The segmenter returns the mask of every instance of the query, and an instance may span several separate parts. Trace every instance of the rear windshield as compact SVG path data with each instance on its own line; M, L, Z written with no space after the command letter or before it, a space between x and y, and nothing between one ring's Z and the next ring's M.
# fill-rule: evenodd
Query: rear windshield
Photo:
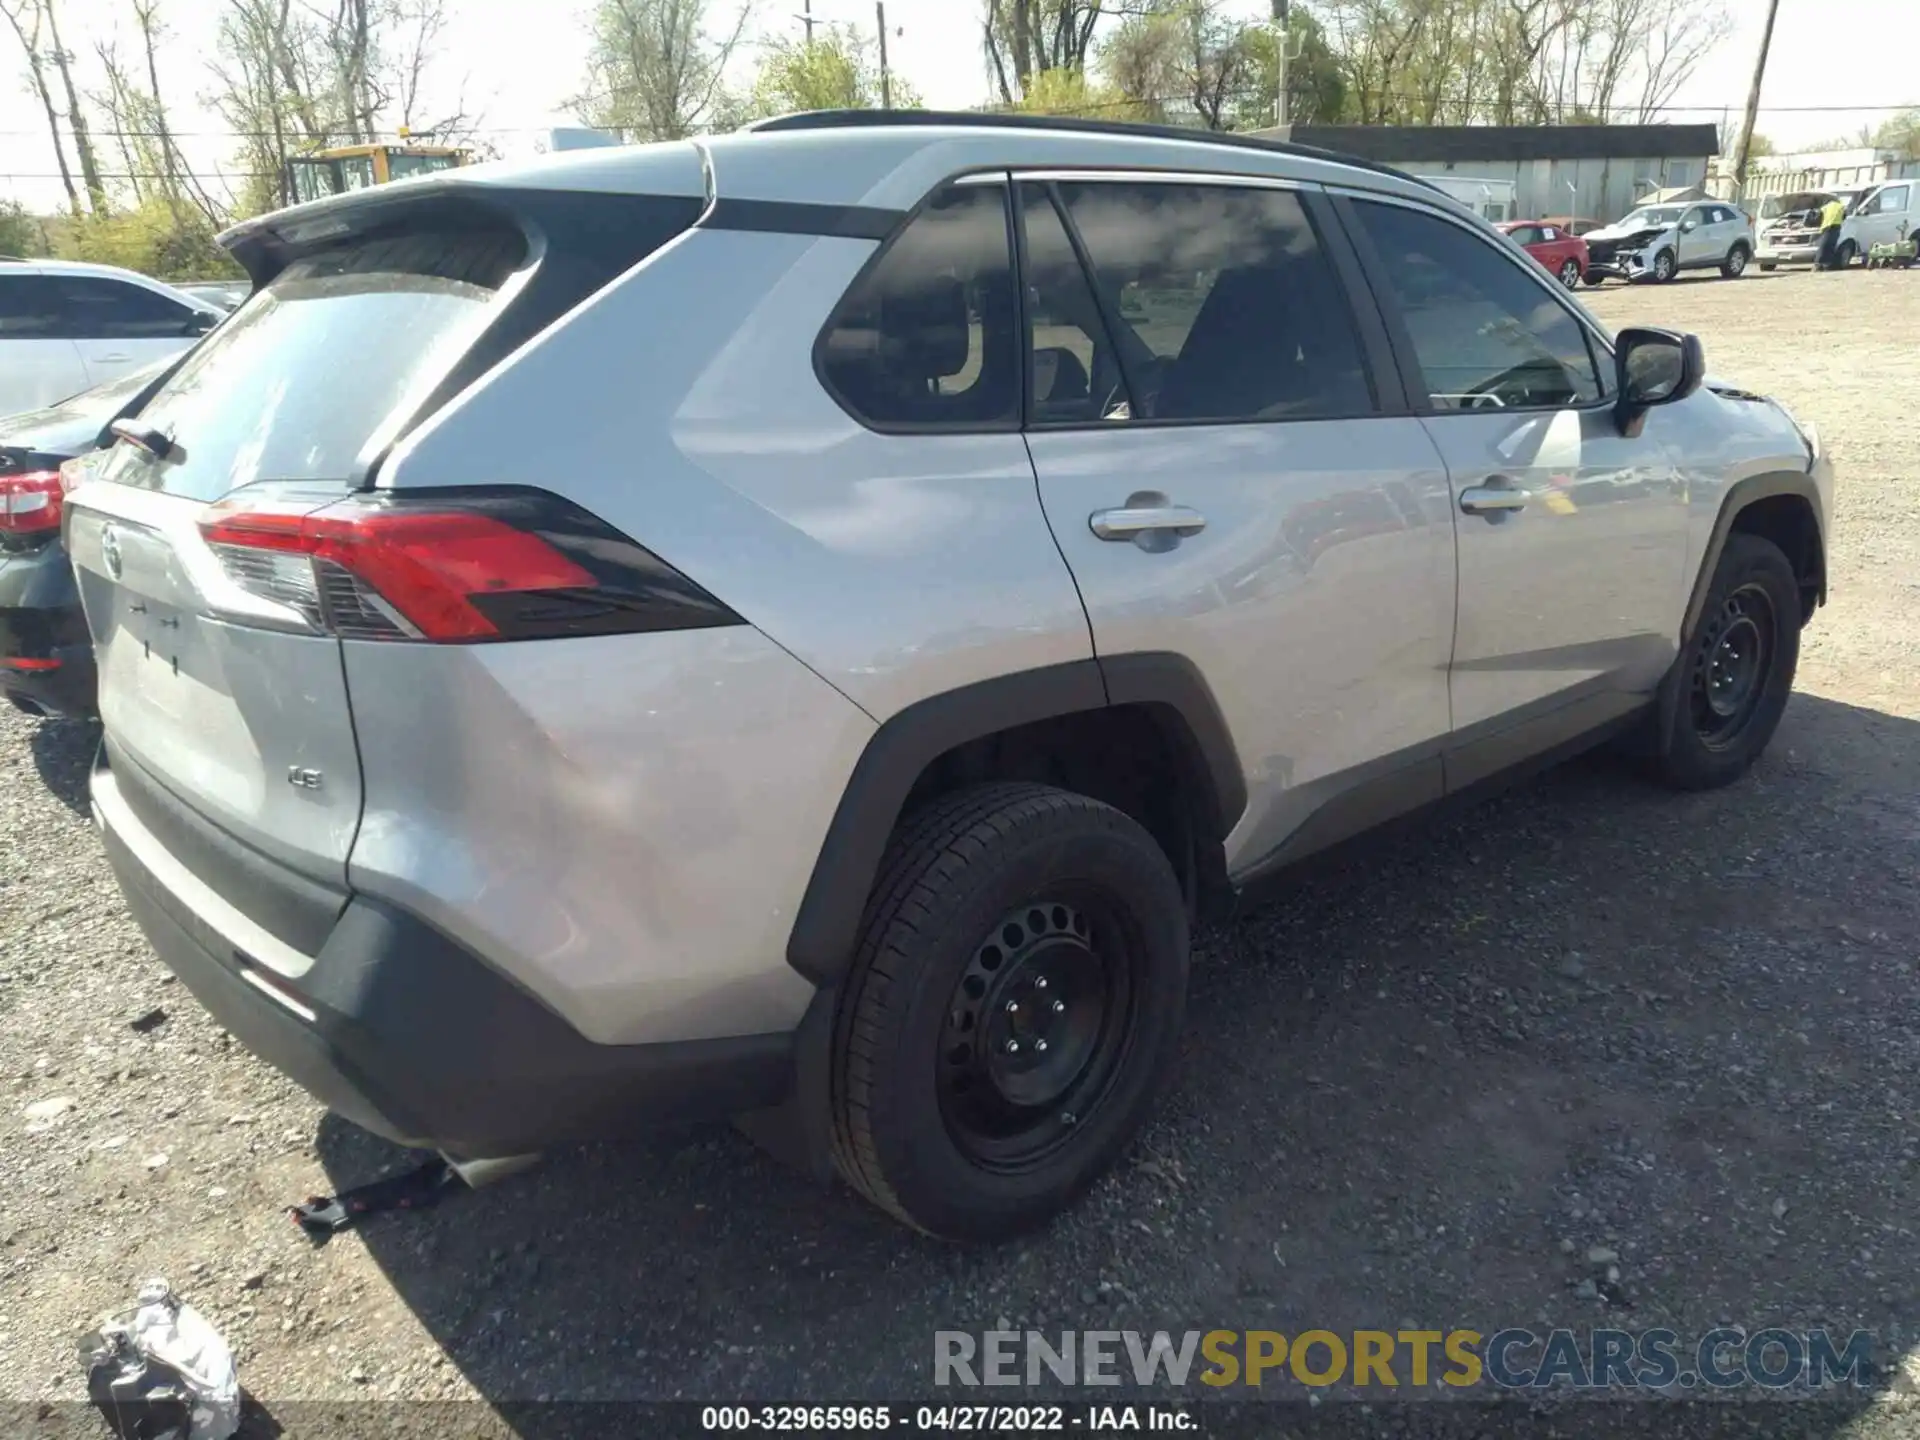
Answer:
M349 484L362 450L387 420L417 407L486 326L501 288L525 256L525 241L517 231L426 232L364 240L296 260L222 324L145 408L141 420L170 436L173 451L161 461L124 442L110 454L99 478L210 501L259 480Z

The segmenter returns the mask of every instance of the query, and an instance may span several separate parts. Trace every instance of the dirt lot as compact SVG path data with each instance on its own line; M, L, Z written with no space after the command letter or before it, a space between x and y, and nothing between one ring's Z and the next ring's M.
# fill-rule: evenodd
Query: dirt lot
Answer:
M153 960L124 909L82 809L89 729L0 717L0 1400L75 1398L74 1337L150 1273L170 1276L235 1342L245 1383L293 1434L300 1401L380 1398L849 1400L925 1394L936 1328L1449 1327L1768 1324L1872 1329L1894 1356L1920 1344L1920 985L1920 496L1913 465L1920 383L1920 274L1792 274L1587 293L1608 323L1642 320L1698 330L1716 375L1776 393L1822 428L1842 476L1829 605L1806 637L1798 694L1767 762L1730 792L1676 799L1607 760L1583 761L1472 813L1380 846L1270 911L1202 938L1179 1084L1130 1160L1052 1232L1015 1248L970 1254L912 1238L841 1191L817 1193L727 1130L554 1156L538 1173L311 1248L280 1213L288 1201L370 1177L404 1158L332 1119L221 1035ZM1800 1410L1795 1435L1920 1433L1893 1409L1856 1415ZM1619 1252L1619 1290L1595 1299L1590 1247Z

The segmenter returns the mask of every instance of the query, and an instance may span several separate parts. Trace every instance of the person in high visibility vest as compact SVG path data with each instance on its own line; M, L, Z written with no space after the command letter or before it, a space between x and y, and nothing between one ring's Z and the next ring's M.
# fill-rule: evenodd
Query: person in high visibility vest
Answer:
M1842 201L1836 198L1824 204L1821 211L1820 245L1816 268L1823 270L1835 269L1837 265L1836 259L1846 207Z

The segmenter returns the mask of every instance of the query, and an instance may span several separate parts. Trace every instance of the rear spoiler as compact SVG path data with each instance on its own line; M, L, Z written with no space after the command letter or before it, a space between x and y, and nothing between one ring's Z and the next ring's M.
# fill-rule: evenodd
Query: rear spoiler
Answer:
M217 240L244 268L257 291L299 256L383 231L437 225L457 227L479 221L520 223L509 192L428 175L401 185L377 186L309 202L241 222L218 235Z

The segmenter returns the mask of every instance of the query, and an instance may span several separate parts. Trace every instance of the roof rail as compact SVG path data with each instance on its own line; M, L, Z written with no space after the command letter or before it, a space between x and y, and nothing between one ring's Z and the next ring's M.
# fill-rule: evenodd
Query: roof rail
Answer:
M1167 140L1241 148L1335 162L1400 178L1414 178L1381 163L1344 153L1241 133L1151 123L1007 112L914 110L842 110L796 112L761 120L743 127L753 133L824 129L923 126L1049 130Z

